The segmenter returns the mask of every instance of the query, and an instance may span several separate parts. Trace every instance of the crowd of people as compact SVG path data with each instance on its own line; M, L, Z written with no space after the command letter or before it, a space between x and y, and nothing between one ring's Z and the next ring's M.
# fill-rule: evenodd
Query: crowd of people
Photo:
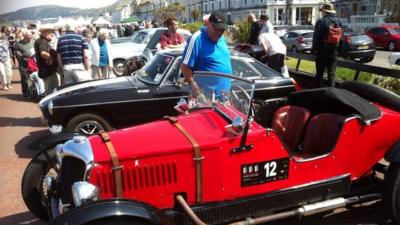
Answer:
M47 95L53 92L59 85L73 83L93 79L109 78L113 67L113 50L108 36L125 36L139 29L139 26L124 26L116 25L114 31L104 28L90 26L78 27L73 24L69 24L56 30L50 26L42 26L39 30L26 28L1 27L0 36L0 80L2 85L1 89L6 91L12 87L12 67L18 65L21 81L22 94L27 97L28 79L33 80L38 83L38 94ZM182 72L189 84L193 84L192 79L193 71L198 70L227 73L231 73L230 56L226 41L223 35L227 28L227 24L224 16L217 12L203 16L204 26L198 31L193 34L186 44L183 36L177 32L179 21L175 18L169 18L162 24L169 29L160 36L160 49L177 48L184 48L182 67ZM261 45L265 52L263 60L272 69L280 73L287 71L284 65L286 54L286 47L278 35L274 33L274 28L267 15L260 15L258 21L254 14L248 14L247 19L251 25L248 45ZM341 28L340 22L335 15L335 11L332 4L324 4L321 10L323 16L317 23L314 35L312 51L317 55L317 86L321 85L322 75L327 68L330 85L334 84L334 72L337 53L336 44L326 45L324 39L330 30L332 23ZM156 27L160 24L150 21L143 21L143 28ZM223 82L215 81L214 85L224 89L228 87Z

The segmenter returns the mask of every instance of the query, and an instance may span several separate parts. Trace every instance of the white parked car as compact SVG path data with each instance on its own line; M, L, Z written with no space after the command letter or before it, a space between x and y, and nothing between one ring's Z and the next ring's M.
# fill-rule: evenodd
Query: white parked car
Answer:
M400 52L395 52L397 53L391 53L389 56L389 63L392 67L399 68L400 68Z
M164 27L162 28L153 28L140 30L134 33L130 41L121 43L113 44L113 50L114 58L113 62L114 72L117 76L123 75L126 67L126 60L131 58L135 56L139 56L143 54L144 50L147 49L154 53L157 51L160 38L161 34L168 29ZM191 35L190 31L181 29L178 29L178 33L180 33L184 35L186 41Z

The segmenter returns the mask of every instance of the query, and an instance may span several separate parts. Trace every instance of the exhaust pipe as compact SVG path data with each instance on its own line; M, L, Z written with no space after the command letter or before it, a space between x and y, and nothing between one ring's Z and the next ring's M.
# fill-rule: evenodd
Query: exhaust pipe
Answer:
M253 225L265 223L274 221L295 216L301 217L302 216L308 216L320 213L322 212L331 211L335 209L358 203L381 199L381 194L377 193L347 198L342 197L319 202L302 206L296 209L279 213L274 214L255 218L248 218L245 220L240 221L229 224L230 225ZM207 225L199 218L198 218L190 207L186 202L182 196L178 195L176 198L179 205L182 207L184 211L191 219L196 225Z
M331 211L335 209L358 203L367 202L369 201L381 199L381 194L375 193L377 194L370 194L362 196L355 197L351 197L346 199L342 197L324 201L306 205L303 206L294 210L279 213L260 217L256 218L248 218L245 220L228 224L231 225L251 225L265 223L274 221L285 218L296 216L300 217L304 216L308 216L320 213L322 212Z

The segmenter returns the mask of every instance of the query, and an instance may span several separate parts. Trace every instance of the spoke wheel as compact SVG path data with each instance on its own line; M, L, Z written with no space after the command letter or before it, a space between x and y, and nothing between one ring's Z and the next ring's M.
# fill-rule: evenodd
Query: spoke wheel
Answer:
M93 135L95 135L102 131L111 131L112 129L111 125L109 123L105 118L99 115L90 113L84 113L86 114L81 114L74 117L69 121L66 127L67 132L68 131L77 132L88 136Z
M45 181L45 177L49 176L56 180L59 174L59 166L57 163L54 147L41 152L33 158L26 168L22 179L21 188L22 196L25 203L30 212L40 219L47 221L49 217L47 213L48 192L48 188Z

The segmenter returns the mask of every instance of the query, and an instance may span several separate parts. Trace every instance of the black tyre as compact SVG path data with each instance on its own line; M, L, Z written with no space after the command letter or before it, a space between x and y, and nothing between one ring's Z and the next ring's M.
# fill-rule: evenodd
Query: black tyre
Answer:
M84 114L80 114L74 117L67 123L66 130L72 132L77 132L86 135L93 135L97 134L101 131L111 131L112 129L111 125L102 116L95 114L90 113L86 113Z
M389 51L395 51L396 49L396 43L393 41L391 41L389 42L387 47Z
M400 59L398 59L395 63L396 65L400 65Z
M385 175L383 191L382 196L383 201L386 211L392 219L394 223L399 225L400 223L400 163L390 164L388 171Z
M151 225L151 223L149 223L137 218L123 217L108 217L110 218L106 218L97 220L87 223L84 224L86 225Z
M45 221L49 219L47 212L47 188L43 179L47 176L51 176L55 179L58 175L59 169L58 170L56 158L55 150L52 148L40 152L39 154L32 158L32 159L26 168L23 175L21 186L21 191L23 199L29 211L37 217Z
M113 71L116 76L123 76L126 72L127 69L126 60L122 59L115 59L113 62Z
M354 81L347 81L342 83L339 87L350 91L370 101L379 103L380 104L400 112L400 97L396 94L380 87L373 85L365 83Z

